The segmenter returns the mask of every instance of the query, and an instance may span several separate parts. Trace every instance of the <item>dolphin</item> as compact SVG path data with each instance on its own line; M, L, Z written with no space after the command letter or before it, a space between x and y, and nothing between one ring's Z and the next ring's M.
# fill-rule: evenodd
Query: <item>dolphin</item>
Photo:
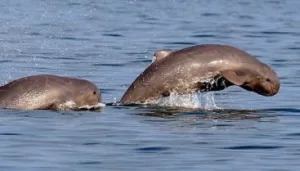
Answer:
M95 84L89 81L81 79L65 77L53 75L34 75L32 76L24 77L10 82L0 87L0 108L12 109L25 110L81 110L98 109L104 107L104 104L101 103L101 95L100 91Z
M155 100L161 97L168 96L173 92L180 94L192 93L200 91L219 91L233 85L239 86L244 89L265 96L273 96L278 93L280 86L280 82L277 74L272 68L246 52L242 50L228 45L214 44L204 44L185 48L175 51L159 50L154 53L153 61L150 66L145 69L134 81L123 95L120 101L121 104L138 103L144 103L148 101Z

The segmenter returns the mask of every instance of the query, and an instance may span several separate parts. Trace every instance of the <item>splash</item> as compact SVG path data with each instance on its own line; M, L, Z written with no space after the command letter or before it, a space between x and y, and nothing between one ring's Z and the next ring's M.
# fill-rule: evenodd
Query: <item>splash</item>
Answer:
M60 104L57 106L58 110L65 110L72 109L76 108L76 106L75 102L70 100L71 101L67 101L64 103Z
M103 108L106 106L104 103L99 103L95 105L86 105L78 107L78 110L95 110Z
M145 104L152 104L165 107L173 107L194 108L200 108L209 110L214 109L221 109L216 105L215 100L214 91L210 91L215 89L215 87L226 87L226 85L225 81L222 76L216 76L218 77L204 79L200 82L198 82L202 87L200 91L198 92L193 93L189 94L179 94L175 92L170 93L170 96L166 97L162 97L157 100L154 100L146 102Z
M214 92L200 92L198 93L186 94L182 94L172 93L167 97L163 97L157 100L149 101L145 103L147 104L152 104L164 107L175 107L194 108L214 109L218 108L215 102L214 96Z
M77 106L75 102L71 100L69 101L65 101L67 102L58 105L58 110L95 110L100 109L105 107L105 104L101 103L95 104L96 105L91 105Z

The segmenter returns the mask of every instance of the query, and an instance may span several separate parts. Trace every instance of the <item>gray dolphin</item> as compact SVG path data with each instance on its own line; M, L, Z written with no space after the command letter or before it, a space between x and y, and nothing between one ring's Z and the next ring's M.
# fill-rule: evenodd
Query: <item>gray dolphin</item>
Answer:
M81 79L73 78L51 75L34 75L15 80L4 85L0 87L0 108L4 108L26 110L69 110L92 109L97 109L105 106L101 102L101 94L99 89L94 84L89 81Z
M239 86L249 91L252 91L264 96L273 96L280 90L280 82L278 77L274 70L270 67L244 51L234 47L226 45L214 44L204 44L185 48L177 51L160 50L154 53L153 63L140 74L127 90L119 102L124 104L133 103L142 103L151 100L155 100L162 96L169 96L171 92L182 93L191 93L199 91L218 91L230 86L235 85Z

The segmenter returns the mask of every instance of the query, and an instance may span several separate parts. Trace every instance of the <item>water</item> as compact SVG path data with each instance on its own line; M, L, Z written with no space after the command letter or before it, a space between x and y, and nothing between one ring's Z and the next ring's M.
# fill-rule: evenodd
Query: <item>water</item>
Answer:
M46 73L88 79L101 88L104 103L110 103L119 100L132 81L151 63L153 52L159 49L179 49L193 45L207 43L222 43L232 45L245 50L272 66L281 78L281 90L275 97L265 97L245 91L237 87L231 87L223 91L214 93L215 104L224 110L203 110L134 106L106 106L102 112L79 111L75 112L29 111L0 110L0 170L19 171L64 170L223 170L299 170L300 152L299 88L300 20L299 1L294 0L284 1L269 0L261 1L218 1L198 0L190 1L174 0L158 1L118 0L96 1L89 0L73 1L14 1L2 0L0 4L0 52L1 72L0 79L2 84L17 78L30 75Z

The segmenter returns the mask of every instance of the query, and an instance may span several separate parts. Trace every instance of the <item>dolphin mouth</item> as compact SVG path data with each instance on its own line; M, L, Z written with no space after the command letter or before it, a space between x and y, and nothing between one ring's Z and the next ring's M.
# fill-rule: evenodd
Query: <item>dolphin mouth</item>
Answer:
M270 92L265 95L266 96L272 96L276 95L278 91L274 90L276 89L271 89Z
M243 88L249 91L251 91L263 96L272 96L276 95L278 91L275 89L271 87L270 87L266 89L262 87L253 87L255 88L248 86L240 86Z
M272 85L271 84L267 84L266 86L265 84L265 89L261 88L258 88L257 93L262 95L265 96L273 96L277 94L278 93L278 89Z
M78 107L78 110L96 110L104 108L106 105L103 103L97 103L99 104L91 105L86 105Z

